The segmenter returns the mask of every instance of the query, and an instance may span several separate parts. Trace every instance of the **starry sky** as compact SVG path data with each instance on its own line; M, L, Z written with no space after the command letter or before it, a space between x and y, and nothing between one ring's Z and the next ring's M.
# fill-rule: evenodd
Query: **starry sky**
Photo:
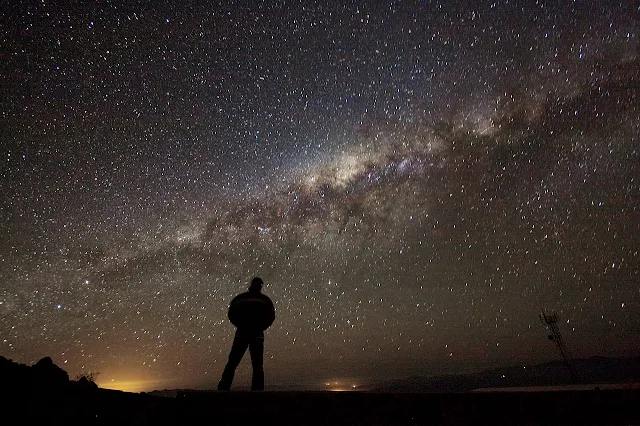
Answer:
M557 313L566 345L574 357L640 355L640 6L637 1L497 1L257 2L98 1L64 2L40 1L4 2L0 9L1 67L0 134L0 355L28 365L47 355L73 376L98 371L98 385L138 391L174 387L215 387L224 366L235 330L226 317L228 303L258 274L276 307L276 322L265 334L266 384L315 389L330 380L359 384L414 375L433 375L558 360L559 356L538 316L543 309ZM234 384L249 385L250 364L244 359Z

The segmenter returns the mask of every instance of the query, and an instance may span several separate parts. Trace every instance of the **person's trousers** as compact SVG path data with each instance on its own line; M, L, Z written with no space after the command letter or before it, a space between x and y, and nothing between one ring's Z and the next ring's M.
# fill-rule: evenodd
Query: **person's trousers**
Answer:
M235 371L246 351L247 347L249 348L253 370L251 390L264 390L264 384L263 356L264 352L264 337L247 335L236 333L229 356L229 358L218 386L218 390L230 390Z

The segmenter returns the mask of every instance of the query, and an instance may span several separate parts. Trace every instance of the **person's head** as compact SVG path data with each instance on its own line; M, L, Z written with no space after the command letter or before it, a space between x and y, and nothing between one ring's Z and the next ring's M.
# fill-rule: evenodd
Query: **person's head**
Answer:
M249 289L249 291L254 292L260 292L263 285L263 281L262 279L258 277L254 277L251 282Z

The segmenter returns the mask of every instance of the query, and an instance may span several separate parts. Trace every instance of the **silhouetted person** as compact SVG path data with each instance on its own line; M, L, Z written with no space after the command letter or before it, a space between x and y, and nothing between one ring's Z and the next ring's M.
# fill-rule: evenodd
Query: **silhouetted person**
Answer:
M237 328L229 358L218 386L218 390L230 390L235 371L246 351L247 347L249 348L253 370L251 390L264 390L263 356L264 350L264 332L273 322L275 318L275 310L272 301L265 295L261 293L263 282L261 278L255 277L251 282L248 292L237 295L230 303L228 314L229 319Z

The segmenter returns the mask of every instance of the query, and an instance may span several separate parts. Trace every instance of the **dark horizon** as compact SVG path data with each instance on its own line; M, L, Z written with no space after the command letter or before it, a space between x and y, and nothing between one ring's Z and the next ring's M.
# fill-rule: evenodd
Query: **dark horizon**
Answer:
M307 392L361 392L393 395L410 393L436 394L476 392L530 392L621 390L640 390L640 357L623 358L591 357L586 359L575 359L570 361L571 371L564 361L559 360L533 365L514 365L463 373L429 375L419 374L403 377L376 378L372 377L336 377L322 382L272 383L264 390L268 392L286 393ZM90 391L99 385L99 373L90 374L83 377L70 375L47 357L30 366L14 362L0 355L0 373L5 379L3 393L14 388L38 393L40 388L45 390L53 387ZM217 382L172 387L159 385L152 389L152 383L130 383L101 384L100 389L139 393L165 397L179 397L181 393L204 395L216 393ZM251 388L249 377L235 383L231 392L250 392Z
M181 390L145 393L135 393L100 389L86 377L70 381L67 372L55 365L50 357L45 357L32 366L13 363L0 355L0 393L7 407L5 415L31 423L49 423L69 425L84 425L97 422L107 424L138 424L142 422L156 425L193 424L350 424L413 424L468 424L472 423L509 424L556 424L637 424L640 383L628 383L624 386L604 386L535 388L526 389L484 388L468 391L440 383L446 387L416 393L414 388L378 390L364 392L303 392L295 391L241 392ZM638 378L638 359L622 368L634 373L630 377ZM470 377L472 385L483 384L478 379ZM595 361L601 369L604 358ZM496 378L488 378L488 385Z
M150 8L142 4L33 2L7 5L0 13L2 52L0 116L0 355L28 365L47 355L72 376L97 371L100 386L123 386L127 383L216 383L220 378L235 330L226 317L229 303L255 275L264 278L263 292L273 300L277 319L264 336L266 384L313 383L349 377L391 378L461 372L558 360L559 354L538 316L543 309L559 313L558 325L572 358L640 356L640 250L640 44L637 6L631 2L534 2L517 0L444 3L393 1L347 6L247 2L243 7L221 3L191 6L169 1ZM237 384L249 383L250 367L245 359L238 370Z

